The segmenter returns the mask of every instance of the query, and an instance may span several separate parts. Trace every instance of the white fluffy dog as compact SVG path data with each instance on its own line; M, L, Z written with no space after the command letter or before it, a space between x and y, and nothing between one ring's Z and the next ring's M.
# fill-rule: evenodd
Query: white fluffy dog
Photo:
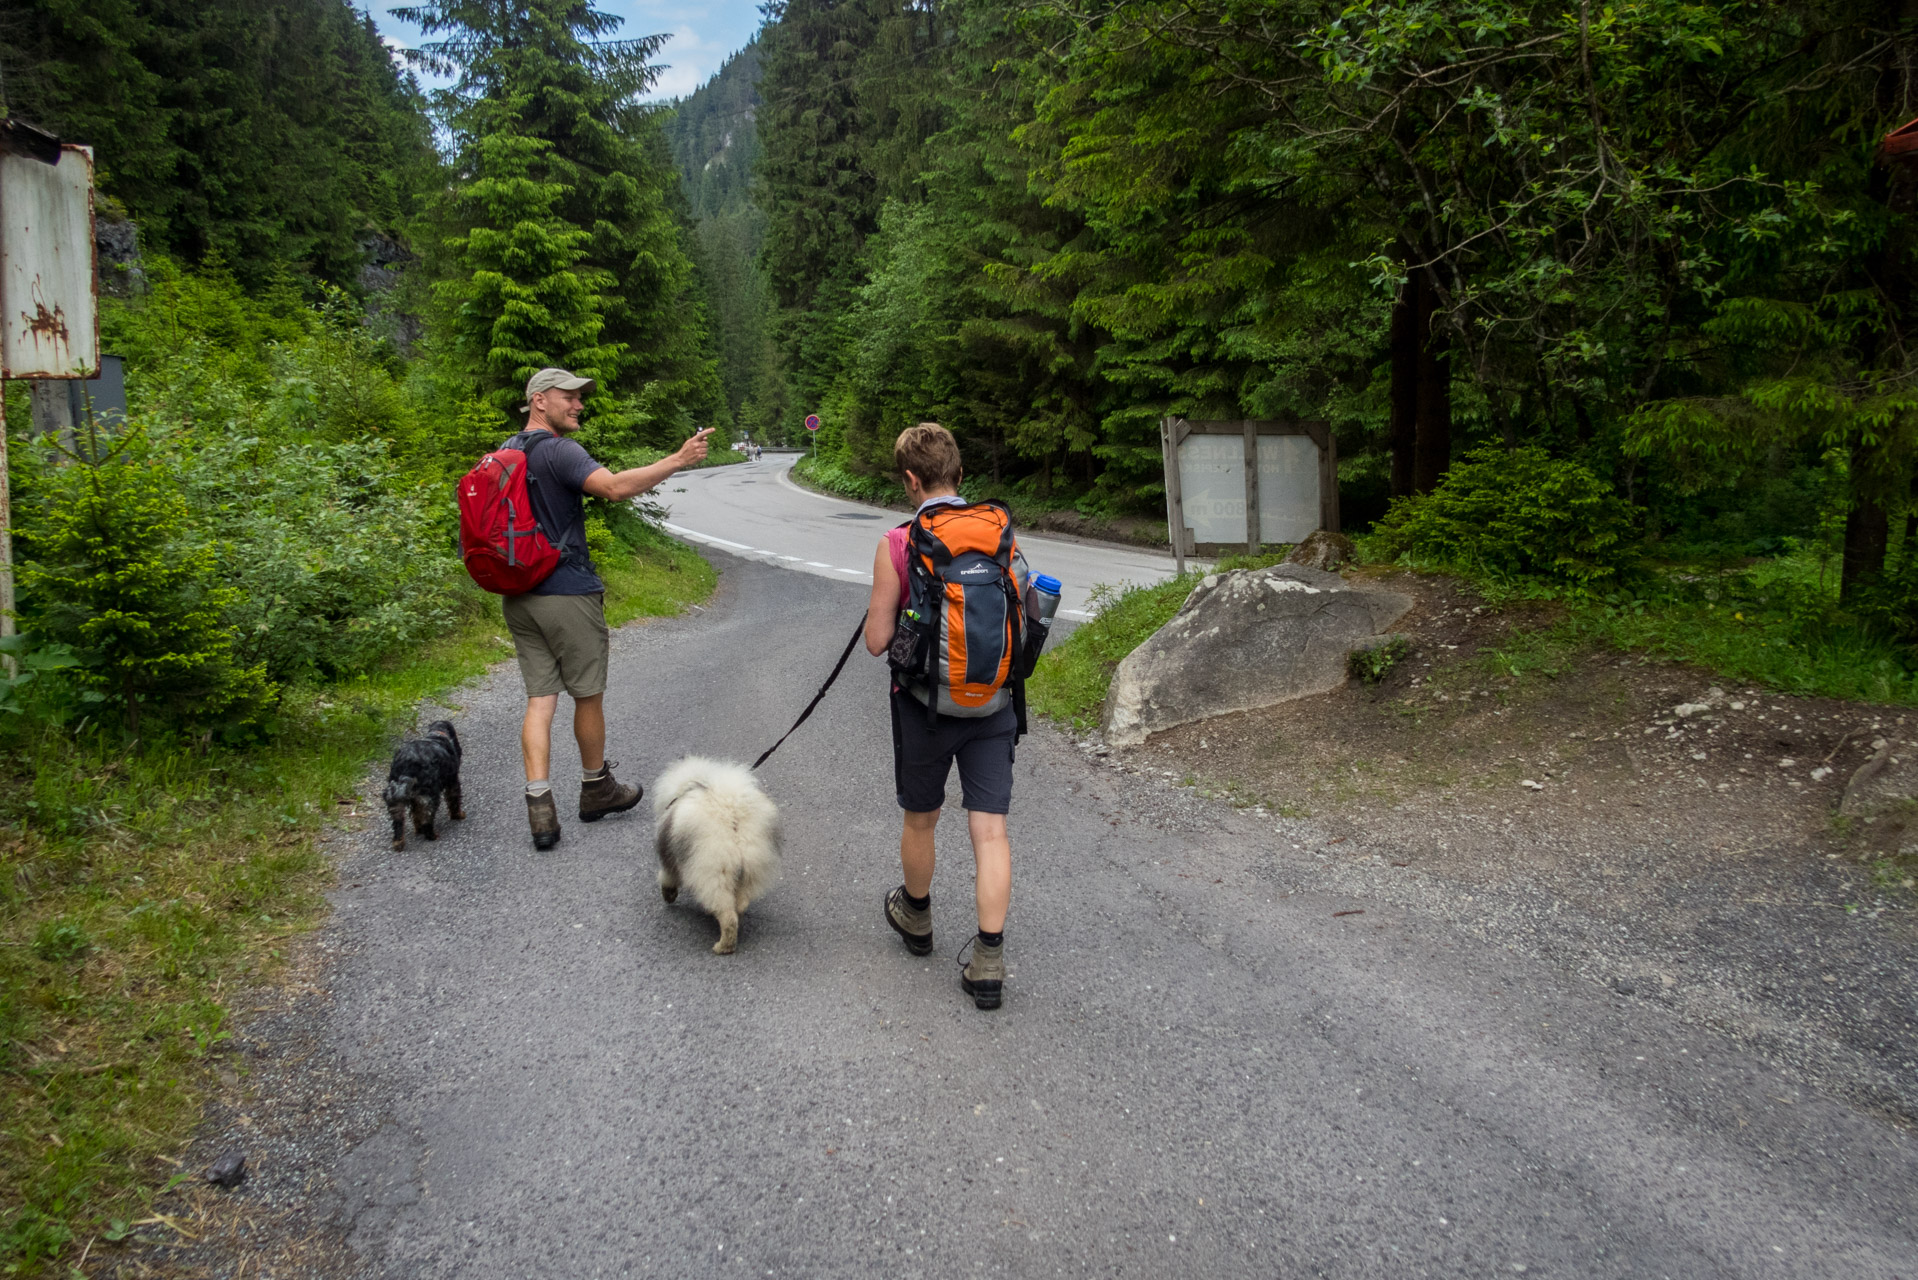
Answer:
M671 765L656 782L653 790L660 889L665 902L674 903L682 886L720 923L720 937L712 951L729 955L736 950L740 914L771 885L777 873L782 840L779 812L747 768L731 763L689 756Z

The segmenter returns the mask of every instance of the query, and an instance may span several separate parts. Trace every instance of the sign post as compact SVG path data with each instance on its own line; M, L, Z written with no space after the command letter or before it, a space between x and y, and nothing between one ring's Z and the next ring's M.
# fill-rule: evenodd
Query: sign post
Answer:
M1170 417L1161 421L1169 538L1173 544L1178 572L1184 573L1187 555L1220 555L1243 546L1249 555L1268 543L1297 543L1316 530L1339 531L1336 443L1326 423L1265 420L1192 420Z
M809 434L809 455L816 456L816 433L821 427L821 418L816 414L809 414L804 420L804 425Z
M36 140L10 122L0 122L0 637L15 634L15 597L7 468L4 392L7 379L87 379L99 375L91 148L54 142L42 134ZM16 667L9 656L6 666L11 675Z

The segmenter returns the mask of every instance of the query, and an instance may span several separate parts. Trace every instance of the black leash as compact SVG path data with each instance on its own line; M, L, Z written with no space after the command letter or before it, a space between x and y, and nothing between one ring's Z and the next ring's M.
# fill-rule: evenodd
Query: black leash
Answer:
M787 732L754 762L750 769L757 770L810 716L840 675L864 630L865 618L863 613L859 622L833 670L812 700Z

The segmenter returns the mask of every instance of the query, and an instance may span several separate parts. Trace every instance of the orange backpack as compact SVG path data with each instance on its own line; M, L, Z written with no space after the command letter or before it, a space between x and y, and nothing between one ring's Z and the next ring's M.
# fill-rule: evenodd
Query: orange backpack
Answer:
M1025 621L1022 597L1027 571L1015 539L1009 509L1000 501L988 500L976 503L929 505L906 524L910 530L902 613L888 659L902 686L927 705L929 716L983 717L996 713L1013 700L1024 675Z

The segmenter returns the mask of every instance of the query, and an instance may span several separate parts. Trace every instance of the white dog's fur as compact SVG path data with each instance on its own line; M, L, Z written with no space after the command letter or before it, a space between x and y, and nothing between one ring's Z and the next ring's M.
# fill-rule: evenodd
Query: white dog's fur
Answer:
M674 903L682 886L719 922L721 934L712 951L729 955L736 949L739 917L753 900L762 895L777 875L782 839L779 812L747 768L737 764L689 756L671 765L658 779L653 788L660 889L665 902Z

